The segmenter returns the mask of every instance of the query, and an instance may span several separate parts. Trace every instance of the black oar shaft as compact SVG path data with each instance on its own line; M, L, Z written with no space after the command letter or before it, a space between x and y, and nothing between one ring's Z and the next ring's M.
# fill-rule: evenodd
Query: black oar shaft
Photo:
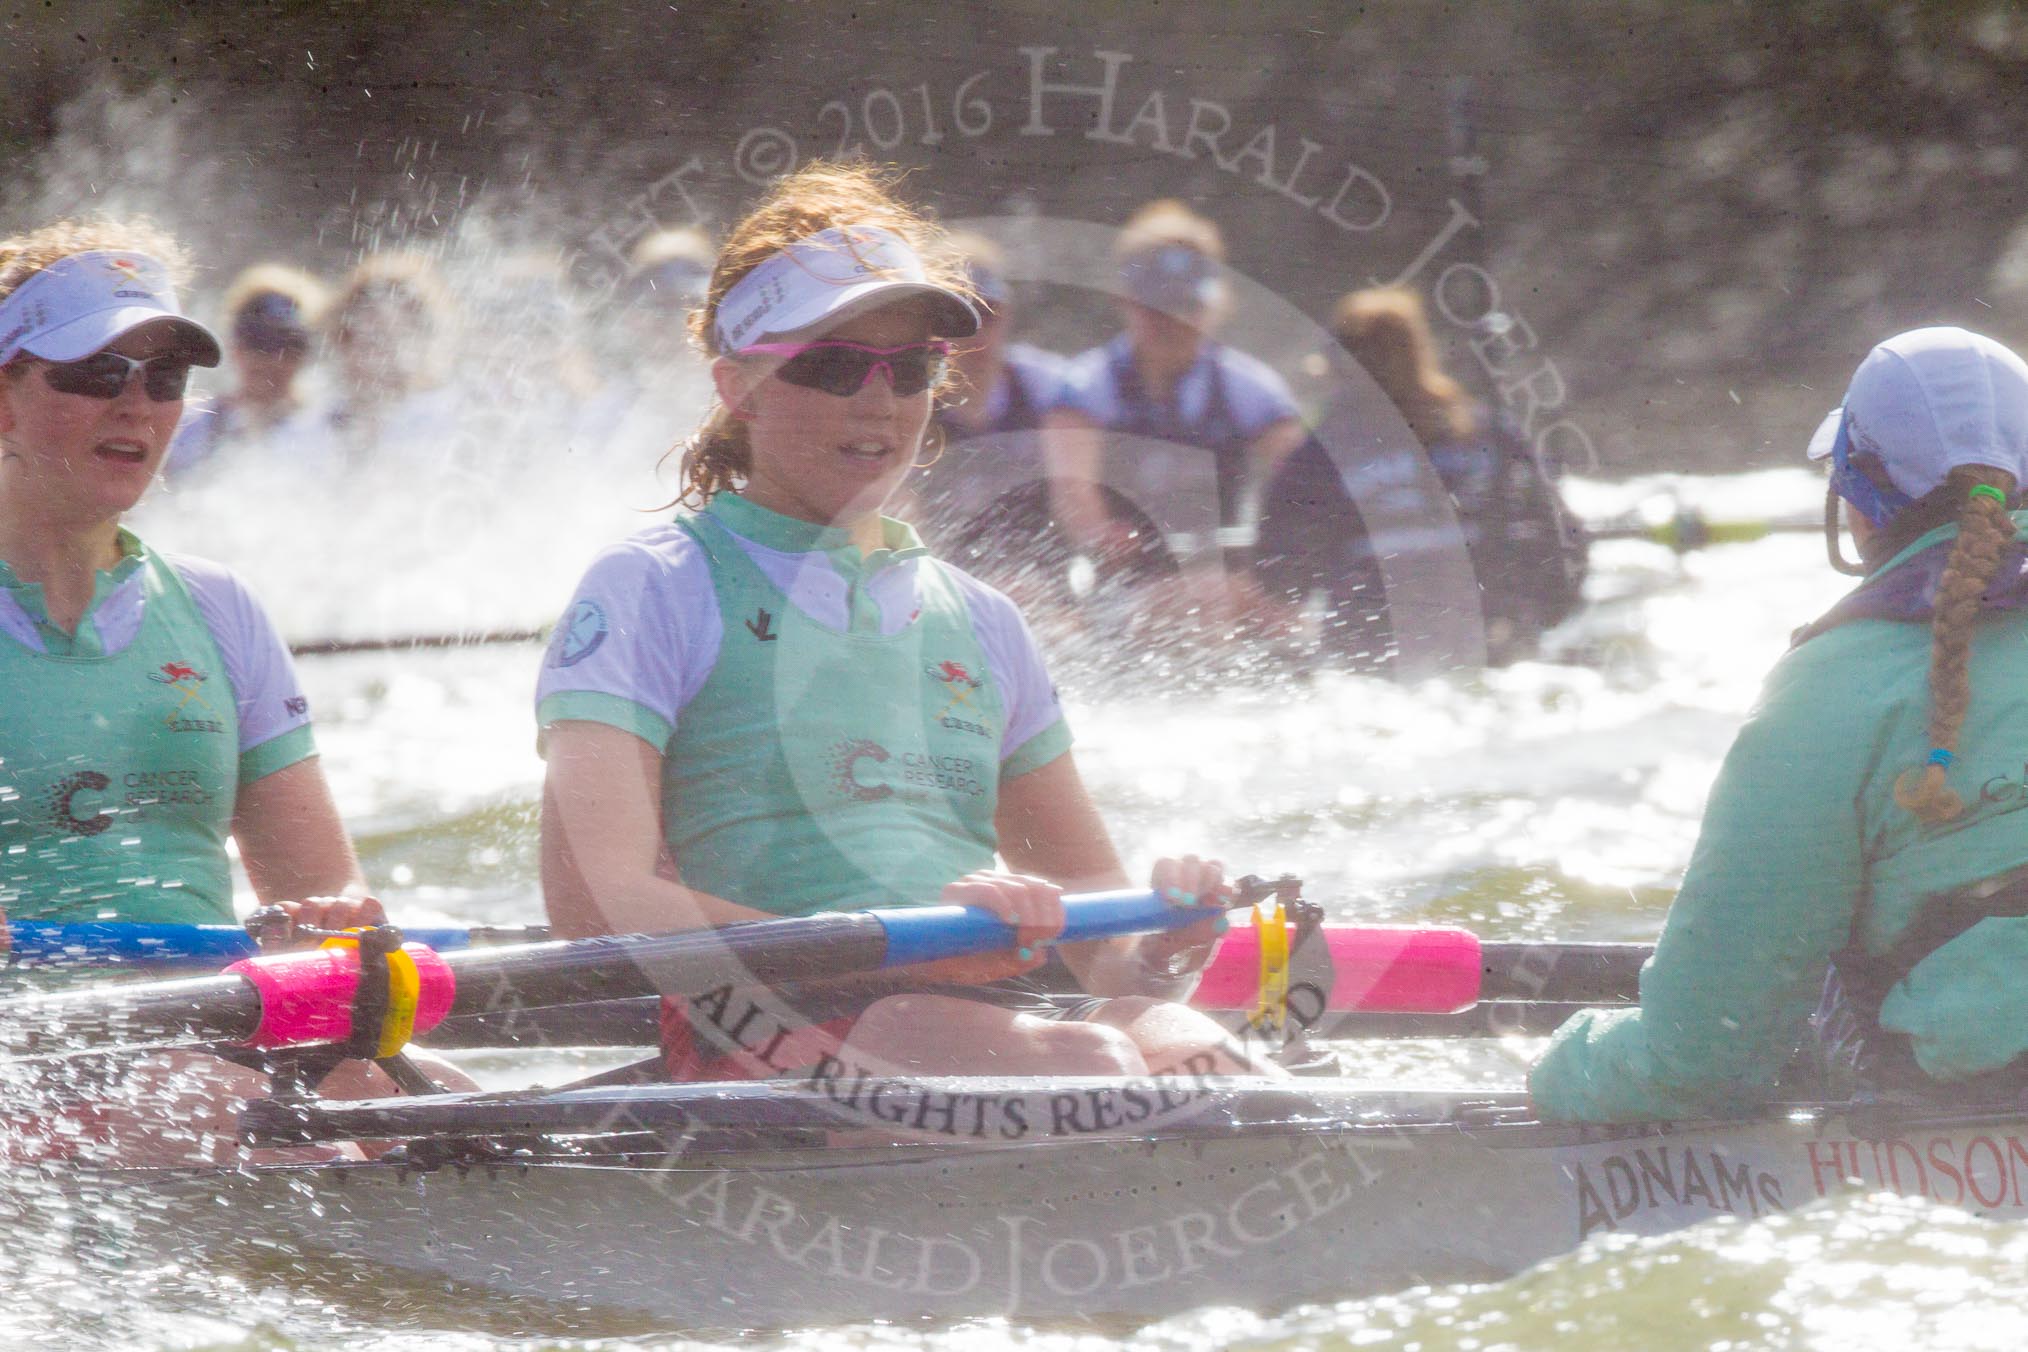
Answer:
M726 984L777 984L878 968L887 955L888 930L873 914L844 913L651 936L619 936L496 949L471 949L441 955L457 980L451 1016L477 1016L628 997L698 994ZM0 1054L23 1056L104 1047L250 1041L262 1027L262 999L250 982L236 974L17 998L0 1003Z
M136 1047L195 1042L244 1042L253 1036L261 1021L261 998L251 985L238 976L217 976L132 986L128 989L100 987L57 994L17 997L0 1006L0 1054L28 1056L76 1051L79 1047Z
M889 956L889 928L873 914L844 913L653 936L626 936L448 953L442 960L456 975L456 992L442 1045L524 1040L532 1042L636 1040L650 1008L622 1013L629 998L698 995L724 985L783 985L878 969ZM218 976L21 998L0 1003L0 1055L38 1055L95 1046L140 1046L200 1042L247 1042L261 1029L261 997L239 976ZM1644 944L1484 943L1479 1014L1466 1016L1346 1016L1337 1034L1456 1035L1469 1025L1493 1032L1534 1032L1581 1004L1624 1004L1637 997L1639 967L1652 950ZM568 1007L606 1002L600 1017L572 1018ZM560 1022L528 1013L565 1010Z
M437 1049L507 1047L651 1047L659 1040L657 1002L650 998L629 998L542 1008L510 1008L451 1018L421 1040ZM1596 1007L1582 1002L1504 1000L1483 1002L1454 1013L1327 1011L1307 1029L1312 1037L1328 1039L1452 1039L1547 1035L1580 1010ZM1244 1011L1208 1011L1230 1027L1240 1025ZM812 1009L807 1015L816 1023L825 1011ZM798 1007L793 996L784 1002L791 1009Z
M529 1009L642 996L697 994L725 984L775 984L880 967L886 952L887 932L878 919L860 912L778 921L766 921L652 937L632 936L565 941L515 948L466 950L444 956L458 977L451 1018L518 1008Z
M1560 943L1488 942L1481 945L1482 971L1481 1000L1553 1001L1586 1004L1628 1004L1638 999L1639 968L1653 952L1652 945L1627 943Z

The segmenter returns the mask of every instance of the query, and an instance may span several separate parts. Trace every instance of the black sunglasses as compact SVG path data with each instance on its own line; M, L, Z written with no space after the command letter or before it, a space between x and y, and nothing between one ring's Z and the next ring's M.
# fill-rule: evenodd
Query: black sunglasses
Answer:
M168 355L142 360L111 352L100 352L72 362L44 362L44 379L51 389L60 393L110 401L119 397L137 372L142 374L145 393L153 402L169 402L183 399L193 362L186 356Z
M786 358L772 373L786 383L816 390L837 397L849 397L857 393L876 370L886 369L894 396L911 397L941 382L948 364L948 345L940 341L882 348L838 340L824 340L812 343L763 343L742 350L742 354L774 355Z

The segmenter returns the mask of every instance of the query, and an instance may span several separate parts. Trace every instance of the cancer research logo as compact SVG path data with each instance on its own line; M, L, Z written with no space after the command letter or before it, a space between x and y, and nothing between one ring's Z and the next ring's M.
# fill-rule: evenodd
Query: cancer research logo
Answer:
M930 675L953 690L974 690L983 686L983 681L972 676L963 664L953 660L945 660L926 668Z
M861 762L885 763L892 758L886 748L871 740L849 738L840 741L831 751L835 786L842 796L859 801L875 801L893 796L895 791L890 784L866 784L859 777L858 770Z
M576 602L565 621L558 629L551 648L550 665L561 668L570 667L588 658L603 644L610 629L605 610L595 601L586 599Z
M110 787L111 781L105 774L95 770L86 770L71 775L53 785L48 793L47 806L58 826L67 833L79 836L92 836L102 833L112 825L113 817L109 811L100 810L88 815L80 815L83 805L78 801L81 795L102 792Z

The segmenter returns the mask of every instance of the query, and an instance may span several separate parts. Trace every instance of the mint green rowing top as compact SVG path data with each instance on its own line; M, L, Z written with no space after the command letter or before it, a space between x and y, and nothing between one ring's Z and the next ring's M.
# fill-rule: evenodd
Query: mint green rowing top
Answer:
M944 884L993 862L1000 785L1065 753L1070 737L1049 693L1036 730L1007 747L1010 674L995 664L978 630L981 609L1003 635L1002 650L1033 656L1012 604L932 558L905 523L885 521L886 545L863 558L842 531L799 522L722 493L703 511L636 538L594 566L551 654L537 708L540 724L592 720L629 730L661 751L663 831L684 883L746 906L780 915L937 901ZM797 568L797 585L837 599L842 629L816 621L754 562L742 540ZM873 599L877 591L898 605L895 570L913 570L913 611L896 624ZM699 550L707 567L690 569Z
M1893 801L1894 780L1928 756L1930 626L1869 618L1840 625L1794 648L1777 664L1719 771L1684 882L1641 980L1639 1010L1581 1012L1560 1029L1528 1082L1536 1108L1549 1120L1631 1121L1744 1114L1776 1095L1776 1075L1804 1040L1831 958L1855 931L1873 955L1886 953L1929 897L2005 874L2028 858L2028 611L1987 612L1970 647L1971 703L1948 779L1967 804L1958 820L1927 827ZM2004 1067L2028 1047L2028 918L1987 918L1934 952L1888 995L1881 1012L1882 1027L1907 1035L1923 1072L1945 1082ZM1885 566L1891 570L1956 530L1947 526L1920 538Z
M232 668L179 569L123 531L119 564L98 574L91 604L73 632L49 623L41 588L0 567L0 814L0 907L13 919L228 923L234 919L227 849L238 787L314 753L306 710L291 680L278 683L246 711L261 728L259 743L242 747L246 726ZM262 616L224 570L192 564L193 574L210 590L243 672L270 669L268 645L284 671L287 663Z

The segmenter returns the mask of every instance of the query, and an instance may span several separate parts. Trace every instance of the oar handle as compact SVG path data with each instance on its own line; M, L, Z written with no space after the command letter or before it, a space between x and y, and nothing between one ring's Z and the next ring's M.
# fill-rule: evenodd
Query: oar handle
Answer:
M869 912L886 930L886 955L880 966L892 968L1014 947L1018 941L1015 928L981 908L954 905L879 909ZM1221 913L1216 907L1179 907L1148 890L1121 890L1064 897L1065 929L1048 943L1073 943L1122 935L1176 930Z

